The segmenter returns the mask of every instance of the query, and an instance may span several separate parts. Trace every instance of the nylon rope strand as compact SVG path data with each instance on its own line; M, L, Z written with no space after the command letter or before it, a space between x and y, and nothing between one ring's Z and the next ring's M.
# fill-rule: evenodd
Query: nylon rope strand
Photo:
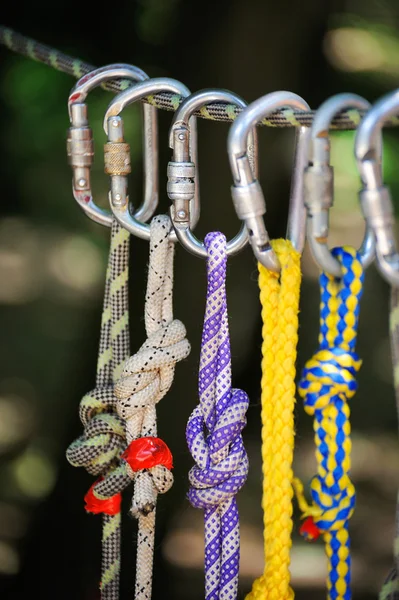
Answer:
M278 257L281 267L280 275L269 270L259 263L259 278L260 298L262 309L262 370L261 393L262 449L263 489L262 504L264 519L264 574L254 581L251 592L246 596L247 600L291 600L294 595L290 585L290 575L289 571L292 527L292 497L292 470L294 439L295 365L297 352L299 299L301 278L300 263L300 255L288 240L276 240L271 243Z
M67 451L67 459L74 466L84 466L90 474L99 477L85 497L87 511L96 514L103 514L101 600L118 600L119 594L121 528L120 506L121 502L121 491L130 481L123 466L119 464L120 455L125 448L125 435L123 423L115 412L116 400L113 390L113 383L120 374L123 364L129 354L128 272L129 248L129 234L114 221L112 225L109 258L106 279L95 389L83 397L79 407L80 418L84 427L84 434L70 445Z
M80 59L75 58L20 34L7 27L0 25L0 43L12 51L31 59L45 64L78 79L96 68ZM316 111L295 111L291 109L282 109L270 115L258 124L271 127L290 127L311 126ZM231 122L243 110L237 106L221 103L215 103L205 106L194 114L199 117L211 120ZM332 121L329 129L352 130L357 128L365 111L359 111L352 109L336 115ZM158 93L141 100L149 103L160 109L176 111L182 100L181 96L168 93ZM113 80L103 84L102 87L107 90L116 93L132 85L131 81L123 80ZM384 126L399 126L399 117L392 117Z
M157 496L169 490L173 482L172 469L172 456L168 447L157 435L156 405L165 395L172 385L176 363L187 357L190 351L190 347L183 322L173 319L173 267L174 245L168 237L172 227L168 215L159 215L152 219L150 229L150 248L147 287L145 301L145 326L147 339L135 355L128 359L114 388L117 399L117 413L125 423L128 448L121 457L126 461L128 474L134 482L134 489L131 512L138 519L135 600L147 600L151 598Z
M390 338L393 372L393 378L396 401L398 420L399 424L399 289L395 287L391 287L391 301L389 321L390 333ZM396 529L394 543L394 566L384 583L379 594L379 600L399 600L399 494L398 494L396 510Z
M240 550L239 519L236 495L246 481L248 470L248 459L243 443L241 432L246 424L246 413L249 401L247 395L241 389L232 389L231 359L226 292L226 266L227 262L226 239L222 233L212 232L205 237L205 245L207 252L207 296L201 348L198 384L199 388L199 403L190 416L186 431L187 444L196 464L189 472L190 489L188 495L189 501L194 507L204 509L205 531L205 600L233 600L237 598Z
M348 523L355 507L355 490L350 478L351 459L350 412L348 400L353 397L357 389L356 374L362 364L355 351L359 313L359 305L363 289L364 274L360 256L354 248L346 247L335 248L332 252L342 265L342 278L338 280L324 272L320 276L321 295L319 349L306 364L298 387L299 393L303 399L305 411L314 418L317 470L317 475L312 478L310 485L312 505L308 505L304 497L302 484L296 480L295 484L300 508L306 520L300 529L306 539L316 539L321 532L323 536L328 560L327 596L331 600L350 600L351 562Z

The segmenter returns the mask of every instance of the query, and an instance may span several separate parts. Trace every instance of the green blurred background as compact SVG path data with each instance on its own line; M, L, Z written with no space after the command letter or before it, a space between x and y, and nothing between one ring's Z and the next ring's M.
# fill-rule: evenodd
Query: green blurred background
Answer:
M0 48L0 283L0 598L15 600L34 592L44 600L57 599L96 600L100 559L100 519L84 513L83 497L93 479L82 469L73 469L64 458L67 445L82 432L77 410L81 395L93 388L109 232L86 218L71 195L71 173L66 161L67 96L74 83L73 78ZM2 24L98 66L118 61L137 64L151 76L169 76L182 80L192 91L211 86L231 89L249 101L274 90L285 89L301 94L314 109L330 95L344 91L358 93L373 101L399 84L399 9L396 0L301 1L228 0L193 2L186 0L132 0L112 6L60 3L10 3L0 9ZM395 501L399 473L396 415L388 334L388 286L371 266L367 274L361 310L358 351L364 362L359 377L359 391L351 402L353 431L353 479L357 489L357 509L351 521L354 599L374 599L391 565ZM205 263L178 248L176 259L175 315L186 324L192 349L189 359L177 366L174 387L159 407L160 434L174 451L175 486L159 500L156 560L153 599L203 599L203 569L202 513L191 508L186 500L187 472L192 463L184 438L185 423L197 400L196 383L205 289ZM251 401L244 437L252 465L247 483L239 495L242 532L240 598L250 589L251 582L262 571L262 539L259 380L260 376L260 316L254 256L249 248L229 262L228 282L234 385L248 391ZM199 122L199 139L202 215L197 234L220 228L230 238L238 227L230 196L231 177L226 154L227 124ZM294 131L261 128L260 135L260 178L267 202L267 226L273 238L285 232ZM334 134L332 162L335 168L335 206L331 216L331 246L343 243L359 244L365 231L357 200L359 181L353 156L353 132ZM322 543L305 544L295 526L291 576L298 600L324 598L325 563ZM318 311L318 271L306 249L304 255L298 369L317 347ZM144 340L143 307L148 249L146 241L131 239L131 327L133 352ZM89 96L90 119L96 139L96 159L93 176L96 200L105 206L108 183L102 168L102 116L112 96L98 89ZM296 413L296 471L307 482L315 471L311 421L298 401ZM137 205L142 190L140 111L134 106L125 113L126 134L132 146L133 174L130 185L131 196ZM123 566L123 598L133 597L135 522L127 515L129 501L126 497ZM399 135L394 129L384 133L385 175L395 199L399 192L398 169ZM165 191L170 112L160 114L160 187ZM168 200L163 192L160 209L167 210Z

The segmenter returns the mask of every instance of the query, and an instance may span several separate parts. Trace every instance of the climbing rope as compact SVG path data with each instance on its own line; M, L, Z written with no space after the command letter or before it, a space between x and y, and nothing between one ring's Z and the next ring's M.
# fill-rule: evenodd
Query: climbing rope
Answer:
M67 457L72 466L84 466L90 474L99 477L85 497L87 512L103 515L101 596L102 600L117 600L119 596L121 526L120 508L122 491L130 481L123 464L119 462L121 453L126 448L124 424L115 412L116 400L113 390L113 384L120 375L124 363L129 354L128 272L129 248L129 234L114 221L111 232L111 241L106 279L95 389L84 396L80 404L80 418L84 427L84 434L70 445L67 451Z
M57 50L18 33L7 27L0 25L0 43L12 51L44 64L78 79L96 68L95 67L76 58L67 55ZM294 111L290 109L281 109L258 124L271 127L290 127L311 126L316 111ZM242 109L236 106L222 103L215 103L204 107L194 114L199 117L211 120L228 122L234 120ZM352 130L357 128L365 111L347 110L334 117L331 124L331 129L346 130ZM182 96L165 93L160 93L141 99L157 108L172 111L176 111L183 99ZM123 80L113 80L103 84L104 89L116 93L132 85L131 81ZM399 126L399 118L395 117L386 122L385 126Z
M398 418L399 424L399 289L396 287L391 287L391 294L390 319L390 338L393 369L393 376ZM399 492L398 494L396 512L396 531L394 543L394 566L384 583L379 594L379 600L399 600Z
M240 551L239 519L236 495L245 483L248 472L248 460L241 434L246 424L246 413L249 401L244 391L231 388L231 358L226 294L226 273L227 257L225 236L218 232L211 232L204 238L207 252L207 296L201 348L198 387L199 391L199 403L190 416L186 431L187 443L196 464L189 472L190 488L188 498L194 507L204 509L205 531L205 600L233 600L237 598Z
M301 274L300 269L300 254L295 250L290 242L285 240L275 240L272 244L281 265L281 274L274 273L259 263L259 283L263 325L261 399L263 487L262 507L264 516L264 557L265 565L263 575L254 581L252 590L247 596L247 600L288 600L293 598L289 572L292 524L292 468L294 441L295 368L298 334L298 317Z
M147 339L138 352L128 359L114 389L117 399L117 413L125 424L128 447L122 456L126 461L128 474L134 482L134 490L131 512L138 519L135 600L147 600L151 598L157 494L167 492L173 484L172 467L172 456L168 447L157 435L156 405L167 393L173 381L176 363L187 357L190 351L190 345L186 338L186 331L182 322L173 319L173 267L174 245L169 239L172 223L167 215L153 217L151 224L150 253L145 308L145 324Z
M323 533L328 561L327 591L329 600L349 600L351 596L350 584L351 572L350 542L348 528L348 522L355 507L355 489L350 479L351 453L349 399L353 397L357 388L355 376L362 364L355 352L360 300L362 295L364 274L360 255L352 247L334 248L333 255L341 262L343 275L339 281L323 272L320 277L321 296L319 350L306 364L298 387L300 396L304 399L305 412L314 417L314 424L317 466L317 475L311 480L310 489L313 502L310 506L306 503L301 482L295 481L296 490L300 508L307 519L301 528L301 532L307 539L315 539Z

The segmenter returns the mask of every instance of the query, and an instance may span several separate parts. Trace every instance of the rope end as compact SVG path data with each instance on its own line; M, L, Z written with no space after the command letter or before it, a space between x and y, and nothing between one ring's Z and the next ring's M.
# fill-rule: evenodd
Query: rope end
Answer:
M300 528L299 531L306 541L314 541L318 539L322 533L315 523L313 517L308 517L303 523Z

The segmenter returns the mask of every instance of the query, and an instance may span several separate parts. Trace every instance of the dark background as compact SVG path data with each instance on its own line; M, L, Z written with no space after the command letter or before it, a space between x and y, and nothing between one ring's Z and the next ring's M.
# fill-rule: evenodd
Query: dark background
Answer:
M92 480L83 470L70 467L65 458L66 446L82 431L77 412L80 397L93 388L109 232L87 219L73 200L64 143L68 124L66 101L74 80L69 76L0 48L0 524L0 598L21 599L32 593L47 598L93 600L98 597L100 520L83 511L83 497ZM119 61L138 65L151 76L169 76L182 80L192 91L209 86L231 89L249 101L274 90L285 89L300 94L315 108L330 95L344 91L359 93L372 101L399 85L399 10L395 0L273 2L242 0L192 2L181 0L133 0L110 5L23 2L2 4L0 12L2 24L97 66ZM352 520L354 599L374 599L391 564L395 498L398 479L397 426L388 337L388 287L372 266L368 269L361 311L358 351L364 362L359 377L359 391L351 402L353 433L353 479L357 489L357 508ZM156 559L153 598L203 599L202 552L202 513L191 508L186 500L188 468L193 464L184 440L185 423L197 401L196 380L205 296L205 264L179 247L175 264L175 316L185 322L192 347L190 358L177 366L174 387L159 407L160 435L169 443L175 457L175 487L159 500ZM228 282L234 385L248 391L251 401L244 437L252 465L247 483L239 495L242 530L241 598L263 568L262 541L259 383L260 379L260 315L254 258L249 247L229 263ZM226 154L227 124L199 122L202 215L197 235L219 228L230 237L238 227L230 196L231 177ZM267 202L267 226L273 238L285 234L293 140L293 130L262 129L260 133L260 178ZM359 244L364 230L357 199L359 181L353 158L353 132L334 134L332 160L335 167L335 205L331 220L330 246L342 243ZM325 563L322 543L305 544L295 526L292 560L292 582L298 599L324 598ZM317 347L318 303L317 268L304 251L298 370ZM143 240L131 239L131 316L132 352L144 341L143 306L148 246ZM89 96L90 121L95 135L97 156L93 178L97 202L105 204L108 182L102 170L101 149L104 139L100 121L112 96L98 89ZM296 471L307 482L314 473L312 426L299 401L296 412ZM126 132L132 147L133 172L130 197L140 197L142 183L139 140L140 114L134 107L125 116ZM124 510L123 598L133 597L135 523L127 516L129 497ZM385 133L385 175L395 197L399 192L397 169L399 135L392 130ZM160 114L161 190L165 190L170 113ZM169 202L163 193L160 209L166 210Z

